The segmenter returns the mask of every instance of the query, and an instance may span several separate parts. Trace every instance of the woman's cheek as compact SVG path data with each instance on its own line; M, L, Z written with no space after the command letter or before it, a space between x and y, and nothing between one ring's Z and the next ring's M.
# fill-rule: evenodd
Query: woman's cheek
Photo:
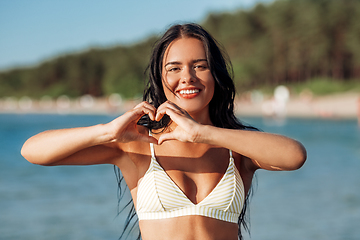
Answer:
M178 82L177 79L176 74L166 74L168 75L164 76L163 80L163 84L164 88L165 91L171 89L169 90L174 91L177 86Z
M176 87L178 81L178 77L177 74L167 74L165 79L164 77L166 83L170 86L172 87Z

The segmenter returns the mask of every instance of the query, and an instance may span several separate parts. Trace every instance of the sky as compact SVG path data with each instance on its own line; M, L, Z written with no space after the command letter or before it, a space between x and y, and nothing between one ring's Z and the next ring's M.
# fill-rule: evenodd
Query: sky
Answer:
M121 44L130 44L145 39L152 34L161 34L166 28L175 23L192 22L201 23L209 13L224 12L229 12L241 9L249 9L259 2L271 2L271 0L178 0L172 1L166 0L46 0L0 0L0 71L20 66L30 66L62 54L83 51L91 47L109 47Z

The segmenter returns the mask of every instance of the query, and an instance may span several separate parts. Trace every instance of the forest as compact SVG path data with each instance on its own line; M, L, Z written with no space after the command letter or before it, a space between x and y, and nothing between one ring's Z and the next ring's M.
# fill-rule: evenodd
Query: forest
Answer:
M360 0L279 0L266 4L259 4L248 10L240 9L231 12L221 13L210 13L200 24L212 34L221 44L228 54L233 66L234 79L238 92L247 91L253 89L271 88L280 84L295 87L317 85L319 93L330 85L345 90L359 88L360 72ZM95 97L107 96L113 93L118 93L125 98L132 98L141 96L146 80L146 70L149 57L152 47L159 36L150 36L141 42L108 48L95 48L79 53L71 53L58 56L41 63L34 67L18 68L0 72L0 97L15 96L13 97L27 96L34 98L39 98L45 95L56 97L66 94L71 97L76 97L89 94Z

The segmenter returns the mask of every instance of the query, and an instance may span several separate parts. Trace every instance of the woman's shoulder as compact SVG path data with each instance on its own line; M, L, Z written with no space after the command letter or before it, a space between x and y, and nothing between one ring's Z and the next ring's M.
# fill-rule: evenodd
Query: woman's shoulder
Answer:
M123 153L122 157L116 165L118 166L125 176L126 175L128 180L127 183L131 185L128 181L132 181L136 182L140 172L141 174L147 168L150 162L151 156L150 143L141 141L133 141L125 143L118 143L119 147ZM145 127L141 126L137 126L139 134L149 135L149 130Z

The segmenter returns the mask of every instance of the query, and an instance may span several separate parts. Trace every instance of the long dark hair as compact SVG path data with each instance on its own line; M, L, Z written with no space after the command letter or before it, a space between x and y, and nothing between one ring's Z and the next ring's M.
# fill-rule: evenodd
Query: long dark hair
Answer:
M162 81L162 68L165 52L169 45L176 39L188 37L198 39L203 43L209 68L215 81L215 89L213 97L209 104L209 109L210 119L213 125L222 128L252 130L259 130L251 126L245 125L238 120L234 113L234 103L236 92L234 83L232 78L233 74L231 63L228 56L217 41L200 25L191 23L180 25L174 25L168 29L165 33L156 43L153 49L147 70L148 74L148 81L144 91L143 100L148 102L157 108L167 100L164 91ZM139 125L145 126L149 129L165 129L171 121L166 114L161 121L157 122L151 121L148 115L144 115L138 122ZM247 195L244 206L238 221L239 225L238 238L243 240L241 232L241 224L245 230L249 231L245 215L249 200L250 191ZM128 216L134 216L134 209Z
M203 28L199 24L189 23L190 24L176 25L170 27L154 46L147 72L148 70L148 82L144 91L143 100L148 102L156 108L167 100L164 91L162 81L162 67L164 55L167 48L173 41L180 38L189 37L199 39L203 43L209 68L215 81L215 88L214 95L209 105L210 120L214 126L233 129L256 129L250 126L246 126L237 119L234 114L234 101L236 92L232 77L233 73L231 63L226 53L222 49L217 41ZM139 125L143 125L151 129L157 129L166 127L171 120L167 117L163 118L161 122L152 122L146 114L138 122Z

